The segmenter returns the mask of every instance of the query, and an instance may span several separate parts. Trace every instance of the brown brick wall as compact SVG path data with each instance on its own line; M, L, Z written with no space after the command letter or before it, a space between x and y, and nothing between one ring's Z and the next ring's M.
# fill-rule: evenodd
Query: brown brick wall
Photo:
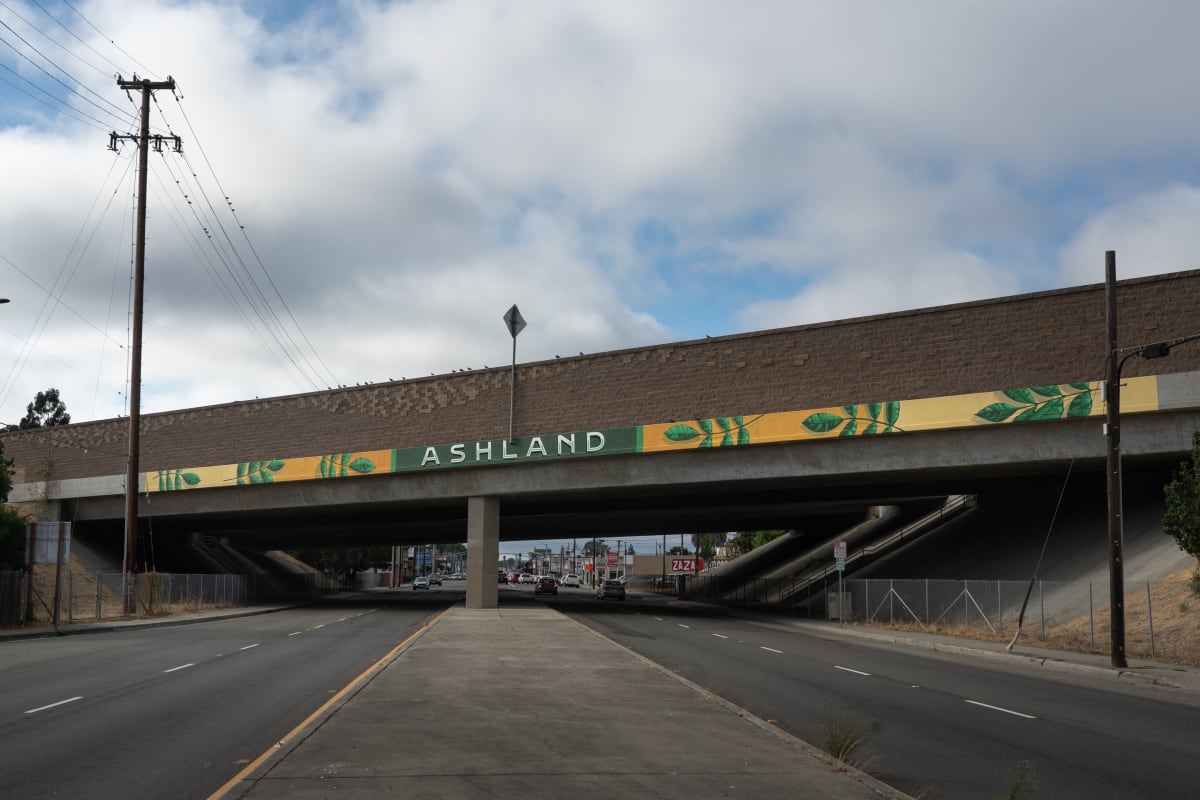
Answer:
M1099 284L1020 296L517 365L516 435L629 426L656 422L943 395L1104 377L1105 289ZM506 367L143 416L141 471L504 437L508 434L510 369ZM124 472L128 420L107 420L36 432L3 434L5 453L14 462L16 483ZM1127 346L1200 333L1200 270L1124 281L1119 286L1120 343ZM1200 370L1199 343L1180 347L1167 358L1151 363L1135 357L1125 366L1124 376Z

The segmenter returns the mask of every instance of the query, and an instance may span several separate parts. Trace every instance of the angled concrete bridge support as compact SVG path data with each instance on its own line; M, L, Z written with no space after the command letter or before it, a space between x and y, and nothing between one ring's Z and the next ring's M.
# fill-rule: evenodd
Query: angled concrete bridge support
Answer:
M498 607L498 591L497 568L499 552L499 498L494 496L468 498L467 580L466 607L470 609L490 609Z

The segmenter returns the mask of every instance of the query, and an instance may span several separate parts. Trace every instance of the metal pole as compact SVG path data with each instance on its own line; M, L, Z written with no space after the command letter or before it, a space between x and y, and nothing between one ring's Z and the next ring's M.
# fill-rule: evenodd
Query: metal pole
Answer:
M1152 609L1151 586L1148 581L1146 584L1146 592L1147 610L1150 641L1150 652L1151 658L1155 658L1155 645L1153 619Z
M58 521L55 583L53 609L53 625L56 632L57 632L60 620L61 608L61 584L63 553L64 536L65 522Z
M515 382L516 337L513 334L512 341L512 357L510 377L510 410L509 433L509 443L514 442L514 437L513 433L514 427Z
M1123 561L1122 481L1120 443L1120 369L1117 344L1118 338L1115 251L1105 253L1106 320L1108 355L1108 365L1106 385L1107 489L1108 523L1107 534L1109 547L1111 664L1114 668L1126 668Z

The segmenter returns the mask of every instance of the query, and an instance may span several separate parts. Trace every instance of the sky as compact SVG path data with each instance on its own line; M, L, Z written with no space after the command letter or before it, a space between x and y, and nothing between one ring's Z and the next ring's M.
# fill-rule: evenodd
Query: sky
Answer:
M516 303L528 324L516 343L520 362L883 313L1103 281L1105 250L1115 249L1121 279L1200 267L1199 5L1189 0L950 2L479 0L412 2L249 0L0 0L0 298L0 424L16 423L38 391L57 387L74 422L127 415L137 147L139 93L122 91L117 78L177 82L153 93L151 133L182 138L182 152L148 151L143 414L509 364L513 344L501 316Z

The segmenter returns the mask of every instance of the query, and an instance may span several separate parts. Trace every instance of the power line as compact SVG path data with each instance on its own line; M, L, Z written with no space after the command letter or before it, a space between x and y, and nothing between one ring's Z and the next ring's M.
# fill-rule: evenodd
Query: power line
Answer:
M64 4L68 7L81 19L99 35L104 39L123 55L129 59L146 74L157 77L155 73L124 50L98 28L89 18L84 15L68 0L63 0Z
M68 26L56 17L36 0L30 0L37 8L74 38L81 44L97 56L102 59L119 72L122 72L122 67L112 61L102 54L81 38ZM83 63L87 64L101 74L110 78L110 74L76 56L74 56ZM70 52L67 48L63 47L64 51ZM32 27L36 28L37 27L26 21ZM148 73L151 71L147 70L145 71ZM6 3L4 7L8 7Z
M64 88L68 92L94 107L103 113L114 116L123 123L128 123L129 119L122 116L121 110L111 103L107 105L116 110L115 114L79 92L36 62L6 39L0 37L0 41L47 77ZM81 86L80 82L45 55L4 22L0 20L0 26L16 36L19 40L53 67Z
M49 323L54 311L62 302L61 297L77 270L83 255L95 234L95 228L89 237L73 269L67 274L67 269L102 195L104 188L120 159L115 157L113 163L100 188L52 285L49 291L39 285L47 295L35 319L29 335L17 359L11 368L1 387L0 404L5 403L15 386L16 380L23 370L37 344ZM115 190L96 222L96 228L110 206L115 195ZM59 283L63 278L65 272L66 277L61 290L57 289Z
M282 295L253 244L218 176L182 105L180 96L176 95L175 99L189 132L217 186L217 187L253 256L279 302L284 308L294 327L324 371L326 380L322 379L327 385L337 385L338 381L307 336ZM243 261L239 258L243 269L271 314L280 330L291 344L297 355L309 363L309 368L318 379L323 377L312 365L283 325ZM232 248L236 250L223 225L220 225L222 233ZM192 175L198 179L196 171L192 168ZM204 192L206 200L211 208L212 204ZM191 169L190 160L185 157L185 161ZM320 387L314 382L315 389Z

